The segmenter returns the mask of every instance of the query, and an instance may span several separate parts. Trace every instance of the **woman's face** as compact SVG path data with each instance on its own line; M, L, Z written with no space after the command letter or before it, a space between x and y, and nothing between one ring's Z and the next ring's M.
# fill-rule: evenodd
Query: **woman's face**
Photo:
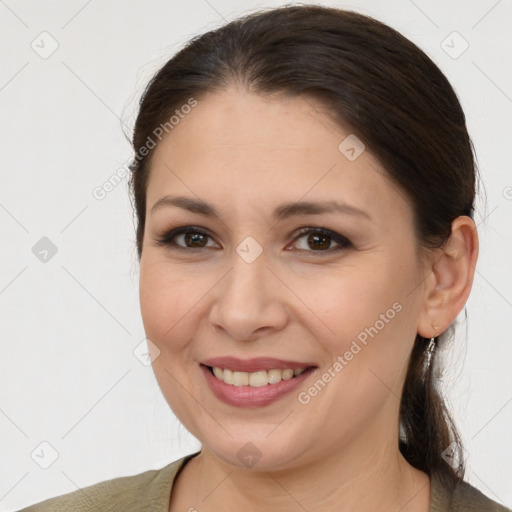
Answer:
M154 372L164 396L178 418L206 449L227 463L269 469L288 468L343 453L357 453L361 461L388 446L397 450L399 400L422 306L422 270L418 259L411 207L404 195L393 185L369 151L356 144L350 132L331 122L319 104L310 99L266 99L234 88L203 97L155 147L147 191L147 207L140 275L141 312L147 337L159 350L152 349ZM219 380L206 369L212 358L236 358L216 362L228 384ZM166 245L157 243L171 231L188 226L192 232L177 234ZM159 201L166 196L187 198L178 205ZM198 201L207 202L217 215L191 204ZM288 370L315 367L291 379ZM326 233L304 233L307 228L323 228ZM272 358L280 361L249 361L257 358Z

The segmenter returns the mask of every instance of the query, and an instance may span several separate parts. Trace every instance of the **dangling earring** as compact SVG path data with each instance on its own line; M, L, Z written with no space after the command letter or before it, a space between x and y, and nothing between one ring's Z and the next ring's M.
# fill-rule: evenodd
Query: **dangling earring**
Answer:
M433 353L435 349L435 337L431 337L429 344L427 348L427 367L430 367L430 363L432 356ZM437 326L433 326L435 330L436 329L437 331L438 327Z

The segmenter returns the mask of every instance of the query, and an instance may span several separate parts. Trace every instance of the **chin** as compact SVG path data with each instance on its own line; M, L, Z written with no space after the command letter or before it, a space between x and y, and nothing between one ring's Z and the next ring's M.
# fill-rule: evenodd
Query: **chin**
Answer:
M202 443L204 447L216 457L231 466L256 472L261 471L268 471L285 470L295 466L304 446L290 442L290 438L284 439L278 436L272 439L276 432L270 435L266 434L262 435L260 430L252 436L247 431L242 435L225 436L222 443L217 438L211 443Z

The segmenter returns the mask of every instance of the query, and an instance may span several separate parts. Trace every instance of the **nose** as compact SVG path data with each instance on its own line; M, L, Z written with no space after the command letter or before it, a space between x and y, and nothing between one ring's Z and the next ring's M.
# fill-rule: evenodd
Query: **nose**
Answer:
M266 259L261 254L253 263L248 263L235 252L231 270L215 289L215 299L210 311L209 318L212 325L224 331L233 339L248 341L256 339L261 336L270 334L281 329L286 325L288 317L282 294L285 294L285 287L268 267Z

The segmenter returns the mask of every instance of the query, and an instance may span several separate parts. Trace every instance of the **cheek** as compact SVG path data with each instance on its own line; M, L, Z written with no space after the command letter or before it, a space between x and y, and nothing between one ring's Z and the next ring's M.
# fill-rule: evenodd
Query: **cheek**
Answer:
M190 289L190 282L176 272L171 272L164 263L152 263L148 258L141 262L139 293L141 313L145 331L147 336L161 351L179 349L172 340L182 340L186 334L182 331L187 323L180 321L192 310L194 303L194 295Z
M387 272L358 273L354 270L338 280L336 285L319 282L318 290L324 290L314 294L315 311L329 329L323 327L324 336L317 336L317 342L322 344L329 361L323 370L325 378L331 382L314 399L315 389L305 390L318 407L325 407L330 418L329 423L336 426L335 430L349 437L351 432L355 432L372 423L377 416L390 414L389 423L393 424L396 400L398 405L403 379L414 330L408 317L409 313L401 285L392 279ZM385 404L392 404L391 409Z
M394 319L398 317L396 310L399 306L392 307L397 302L402 303L403 299L400 293L400 286L386 267L380 261L380 269L376 263L372 265L344 266L342 271L326 273L307 280L301 280L294 290L299 298L308 306L311 312L309 316L312 320L317 321L325 340L332 344L332 348L344 349L346 344L359 336L364 339L365 331L376 323L379 331L387 330L390 323L397 323ZM390 319L389 323L382 322ZM384 320L380 319L384 314Z
M397 272L396 263L381 261L377 264L376 260L367 265L345 267L342 274L333 273L309 283L303 282L297 293L310 307L314 314L309 316L318 326L317 339L333 363L340 356L345 360L343 372L352 384L367 388L379 383L379 377L392 387L397 376L401 374L414 338L415 326L414 320L416 312L412 302L413 296L408 294L413 287L413 265L404 267L412 270Z
M191 291L191 282L178 272L172 271L166 262L151 261L146 252L145 260L141 259L139 292L141 313L146 337L157 347L152 354L152 368L161 391L172 410L181 418L189 418L190 404L187 400L187 394L183 392L183 387L189 388L188 375L194 365L189 350L189 340L193 338L193 327L196 323L190 321L194 306L198 300L197 294Z

